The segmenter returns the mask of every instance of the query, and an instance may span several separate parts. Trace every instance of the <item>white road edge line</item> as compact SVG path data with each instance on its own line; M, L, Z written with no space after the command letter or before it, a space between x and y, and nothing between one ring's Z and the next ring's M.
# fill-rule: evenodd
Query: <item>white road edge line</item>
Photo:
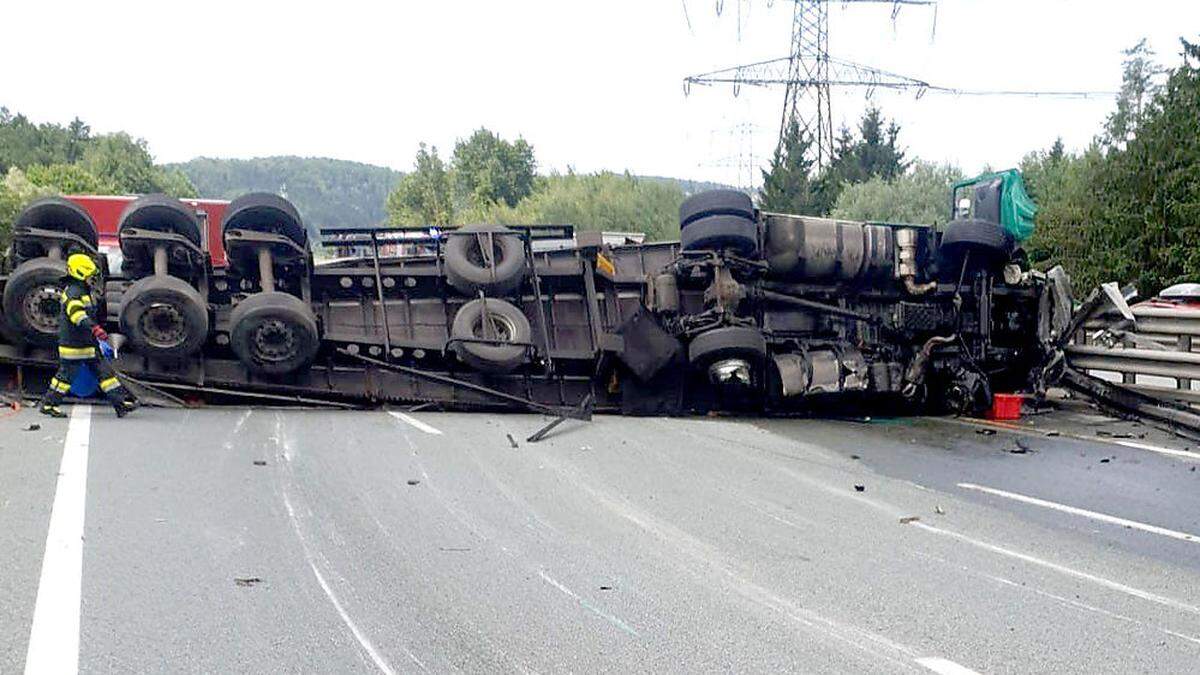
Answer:
M389 414L398 419L405 422L419 430L431 435L443 435L442 431L405 413L391 410Z
M918 664L940 675L981 675L976 671L972 670L959 664L940 657L924 657L915 659Z
M956 539L987 550L1050 569L1057 572L1096 584L1103 587L1151 602L1200 616L1200 607L1133 587L1085 572L1071 568L1027 554L1009 549L956 532L929 525L922 522L911 522L912 526L934 533Z
M1116 444L1128 447L1145 450L1165 455L1190 459L1200 461L1200 454L1192 451L1182 450L1125 440L1115 439L1112 442Z
M91 406L74 405L68 423L47 536L24 671L27 675L46 673L78 673L79 655L83 540L84 531Z
M1046 500L970 483L957 483L958 487L977 491L1059 511L1125 527L1195 543L1200 542L1200 537L1186 533L1143 523Z

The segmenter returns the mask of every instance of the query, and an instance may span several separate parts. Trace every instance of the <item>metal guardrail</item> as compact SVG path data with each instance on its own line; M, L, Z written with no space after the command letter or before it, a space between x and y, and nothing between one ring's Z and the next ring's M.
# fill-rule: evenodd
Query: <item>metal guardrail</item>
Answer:
M1065 348L1068 363L1077 369L1159 399L1184 403L1200 409L1200 309L1179 307L1135 306L1130 308L1134 321L1130 321L1115 309L1100 313L1088 319Z

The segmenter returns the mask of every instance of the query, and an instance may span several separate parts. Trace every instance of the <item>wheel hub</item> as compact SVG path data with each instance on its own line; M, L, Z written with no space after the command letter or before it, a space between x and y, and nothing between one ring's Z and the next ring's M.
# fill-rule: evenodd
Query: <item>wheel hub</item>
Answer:
M297 338L293 327L278 319L271 319L264 322L258 326L253 335L252 346L255 358L263 362L281 362L293 357L296 352Z
M58 316L61 311L60 291L58 287L47 284L36 288L26 295L23 304L23 312L29 325L39 331L45 333L56 333L58 322Z
M141 316L139 322L140 332L151 345L161 348L168 348L178 345L186 339L187 327L185 318L175 305L164 303L153 303Z

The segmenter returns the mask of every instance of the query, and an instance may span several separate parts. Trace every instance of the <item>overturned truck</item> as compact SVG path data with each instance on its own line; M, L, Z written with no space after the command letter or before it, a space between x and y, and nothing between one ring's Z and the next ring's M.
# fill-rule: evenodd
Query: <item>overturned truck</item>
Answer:
M293 205L275 194L253 193L234 200L224 211L216 237L194 208L159 194L131 201L118 219L115 246L103 247L90 214L67 198L47 198L32 204L16 219L1 281L5 320L0 330L0 366L30 391L53 369L59 283L68 253L86 251L102 263L101 311L109 331L124 338L115 365L128 377L169 390L205 395L330 402L430 402L445 408L565 409L578 406L631 414L685 414L727 409L763 413L881 404L893 411L928 409L975 412L988 406L993 392L1038 390L1052 350L1071 313L1065 277L1030 270L1012 233L984 212L996 195L976 188L945 227L855 222L761 212L744 193L723 189L692 195L681 206L679 241L618 246L566 226L361 229L326 232L347 257L315 263L307 231Z

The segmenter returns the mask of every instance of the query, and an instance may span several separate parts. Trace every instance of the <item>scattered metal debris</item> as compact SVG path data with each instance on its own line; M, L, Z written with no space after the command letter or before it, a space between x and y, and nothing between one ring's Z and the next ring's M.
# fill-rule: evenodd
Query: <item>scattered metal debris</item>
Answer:
M36 431L41 429L41 425L37 423L32 423L23 428L24 431Z
M265 582L261 577L237 577L233 579L237 586L248 587L263 583Z
M264 460L254 460L253 463L254 466L266 466L267 462Z
M421 481L417 479L409 479L405 482L410 486L414 486L419 485Z
M511 448L515 449L519 447L518 443L514 438L511 433L507 433L506 436L510 444Z
M907 524L919 521L921 517L915 516L906 516L899 519L900 524Z
M856 492L864 492L865 490L865 485L861 484L856 484L855 483L854 488Z

